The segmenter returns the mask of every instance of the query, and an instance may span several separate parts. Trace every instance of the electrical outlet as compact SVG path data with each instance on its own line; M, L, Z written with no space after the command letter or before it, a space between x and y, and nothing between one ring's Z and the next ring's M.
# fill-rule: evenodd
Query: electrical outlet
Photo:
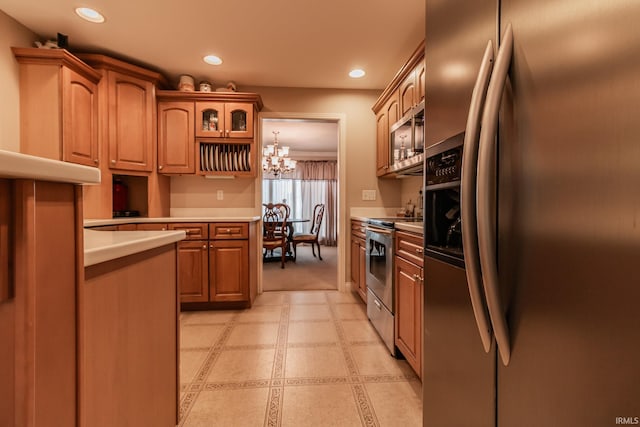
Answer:
M362 200L369 201L375 201L376 199L376 190L362 190Z
M224 191L222 190L217 190L217 195L216 193L217 199L218 200L224 200Z

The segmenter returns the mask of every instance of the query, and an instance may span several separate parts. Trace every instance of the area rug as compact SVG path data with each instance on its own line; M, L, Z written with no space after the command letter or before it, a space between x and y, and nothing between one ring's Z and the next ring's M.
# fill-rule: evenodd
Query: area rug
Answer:
M299 245L297 251L297 261L289 260L285 263L285 267L283 270L279 261L263 262L263 291L321 290L337 289L337 247L321 246L322 261L312 255L312 249L310 245Z

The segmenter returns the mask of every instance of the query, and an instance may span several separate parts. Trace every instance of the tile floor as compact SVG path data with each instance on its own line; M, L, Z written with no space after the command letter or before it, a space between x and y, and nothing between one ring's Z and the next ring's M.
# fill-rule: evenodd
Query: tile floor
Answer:
M186 312L181 313L181 373L180 426L189 427L212 426L324 426L422 426L421 383L405 361L392 358L367 319L365 307L354 294L335 291L294 291L290 292L267 292L258 296L252 309L229 311Z

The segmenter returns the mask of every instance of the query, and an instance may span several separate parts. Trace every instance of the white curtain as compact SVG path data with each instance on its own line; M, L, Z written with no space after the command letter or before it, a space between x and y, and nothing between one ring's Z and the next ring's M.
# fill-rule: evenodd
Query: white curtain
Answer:
M322 245L335 246L337 241L337 195L336 162L298 161L295 173L284 178L265 177L263 181L263 190L262 197L263 203L275 203L282 202L288 204L292 210L290 218L299 219L312 219L314 206L320 203L325 205L325 211L319 235L319 240ZM293 224L296 232L309 232L311 222Z

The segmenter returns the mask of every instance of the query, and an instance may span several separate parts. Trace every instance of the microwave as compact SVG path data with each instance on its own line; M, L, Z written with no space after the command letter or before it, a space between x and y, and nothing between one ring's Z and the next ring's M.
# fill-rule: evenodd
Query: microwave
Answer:
M389 171L401 174L411 174L418 175L422 174L423 169L424 151L424 101L412 109L397 122L390 127L390 163Z

